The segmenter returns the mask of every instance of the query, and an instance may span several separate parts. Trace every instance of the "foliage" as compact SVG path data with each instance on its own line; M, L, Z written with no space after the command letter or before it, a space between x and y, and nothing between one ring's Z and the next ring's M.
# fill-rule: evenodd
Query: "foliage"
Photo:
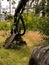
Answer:
M6 22L7 21L11 21L13 19L13 15L7 13L7 11L5 12L3 12L5 17Z
M10 26L10 22L0 22L0 30L2 30L6 29L6 30L10 29L11 25Z
M26 22L26 28L32 30L38 30L43 32L44 34L49 35L49 17L40 17L36 16L33 14L28 14L28 17L27 15L23 15L25 16L25 22L26 20L25 24Z
M49 16L49 0L40 0L42 1L38 0L33 0L34 3L33 8L35 14L37 15L38 14L39 16L41 11L43 17L44 16L46 15Z
M31 30L35 31L38 30L42 32L47 35L49 35L49 17L42 17L36 16L32 13L30 14L26 15L28 14L23 14L25 25L27 30ZM0 29L11 29L11 24L13 24L13 22L0 22ZM23 30L22 26L23 27L21 23L20 25ZM12 20L13 20L13 19L12 18Z
M12 18L13 20L13 16L9 15L6 15L5 20L9 20L9 22Z

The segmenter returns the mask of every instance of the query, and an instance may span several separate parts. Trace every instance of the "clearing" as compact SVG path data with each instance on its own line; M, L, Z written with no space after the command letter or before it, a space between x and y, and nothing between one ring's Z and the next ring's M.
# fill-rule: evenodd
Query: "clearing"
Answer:
M23 36L23 40L26 41L27 46L23 46L22 48L18 49L6 49L2 47L6 38L10 35L9 33L10 31L3 30L5 31L1 30L0 33L0 65L28 65L29 60L31 53L36 46L46 44L47 43L48 44L49 43L48 38L49 40L49 36L44 35L37 31L33 32L34 31L27 31L25 35Z

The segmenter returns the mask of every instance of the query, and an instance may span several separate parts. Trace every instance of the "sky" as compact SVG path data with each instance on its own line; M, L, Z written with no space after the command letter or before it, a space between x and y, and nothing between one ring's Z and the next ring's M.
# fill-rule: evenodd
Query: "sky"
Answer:
M9 2L6 1L8 0L3 0L1 6L2 4L2 9L4 9L5 11L5 9L9 11ZM19 0L16 0L15 8L16 7L17 7ZM12 11L13 15L14 13L14 8Z
M3 0L2 3L2 7L4 7L8 6L9 2L6 1L8 0ZM16 0L16 7L17 5L19 1L20 0Z
M4 9L7 5L8 7L8 2L5 0L3 1L2 2L2 6Z
M6 1L8 0L2 0L4 1L0 0L2 1L2 11L8 11L9 13L9 2ZM17 6L20 0L15 0L16 2L15 6L14 4L15 8L17 8ZM14 14L15 10L13 8L11 11L11 14ZM42 0L38 0L40 1ZM11 7L13 7L12 5ZM12 1L13 0L11 0L11 1ZM33 2L33 4L34 4L34 3Z

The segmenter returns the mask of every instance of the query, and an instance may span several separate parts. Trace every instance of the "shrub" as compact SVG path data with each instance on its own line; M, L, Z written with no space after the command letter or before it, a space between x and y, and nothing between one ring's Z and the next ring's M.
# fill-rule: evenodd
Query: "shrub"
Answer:
M26 23L26 28L31 30L35 30L33 31L38 30L42 32L47 35L49 35L49 17L42 17L36 16L32 13L33 14L28 14L28 16L26 15L24 15Z
M44 34L49 35L49 18L47 17L42 17L44 18L40 17L38 20L38 27L37 28L44 33Z
M36 16L32 13L30 14L23 14L24 20L25 26L26 24L26 29L29 30L37 31L38 30L42 32L47 35L49 35L49 17L42 17ZM8 29L6 30L11 29L11 24L13 24L13 22L4 22L0 22L0 29ZM23 30L23 27L21 23L20 25L22 28ZM13 19L11 20L13 21Z
M3 29L9 30L11 26L10 27L10 22L0 22L0 30L5 30Z

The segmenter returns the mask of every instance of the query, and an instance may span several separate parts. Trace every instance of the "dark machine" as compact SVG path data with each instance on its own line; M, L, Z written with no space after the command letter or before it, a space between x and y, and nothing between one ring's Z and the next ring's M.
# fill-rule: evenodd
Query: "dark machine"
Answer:
M14 20L14 24L12 26L11 31L11 35L5 40L5 44L3 45L5 48L9 48L14 41L17 41L15 42L19 41L20 42L21 41L22 43L22 37L20 36L23 36L25 34L26 30L23 18L22 14L25 9L25 6L28 0L20 0L20 1L16 10L15 9ZM23 32L21 34L21 28L19 27L20 19L23 27Z
M20 45L22 43L21 38L22 40L21 36L23 36L25 34L26 30L23 18L22 14L25 9L25 7L26 3L30 0L20 0L19 4L16 10L15 9L14 20L14 24L12 25L13 27L11 29L11 34L5 41L4 47L7 48L9 48L14 41L16 41L17 43L17 41L21 42ZM49 45L47 46L40 46L35 49L31 55L29 62L29 65L49 65ZM23 32L21 34L21 28L19 28L19 25L20 19L23 27ZM32 2L35 0L32 0L31 5L32 3Z

